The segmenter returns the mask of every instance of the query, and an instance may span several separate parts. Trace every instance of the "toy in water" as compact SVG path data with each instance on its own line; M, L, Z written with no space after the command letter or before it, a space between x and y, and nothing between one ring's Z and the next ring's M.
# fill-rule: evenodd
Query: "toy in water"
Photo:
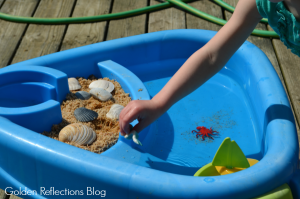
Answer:
M195 173L194 176L213 176L224 175L237 172L243 170L252 166L258 162L258 160L247 158L246 158L244 154L240 148L234 140L231 141L229 137L226 137L220 146L214 157L212 162L204 166Z
M194 176L215 176L231 174L237 172L241 171L250 167L254 165L260 161L255 159L247 158L246 157L238 145L233 139L232 142L228 136L221 144L214 157L212 162L204 166L195 173ZM290 187L286 184L284 184L269 192L258 197L252 199L293 199Z
M208 129L206 127L201 126L197 127L197 130L199 130L198 132L195 130L191 131L194 133L198 133L196 134L196 138L199 138L197 137L202 135L203 142L205 140L204 137L205 136L211 138L213 140L214 140L213 137L212 137L208 134L215 135L219 135L217 134L212 134L215 133L213 132L218 133L217 131L213 131L212 128Z

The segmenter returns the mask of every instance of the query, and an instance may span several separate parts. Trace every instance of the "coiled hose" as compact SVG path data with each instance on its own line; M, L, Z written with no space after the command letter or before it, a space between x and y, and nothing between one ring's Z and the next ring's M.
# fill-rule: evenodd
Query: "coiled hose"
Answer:
M195 0L166 0L167 2L142 8L132 10L123 12L107 14L95 16L79 17L57 18L39 18L29 17L15 16L3 13L0 13L0 19L8 21L20 23L43 24L50 25L63 24L86 23L104 21L117 19L134 16L163 9L171 7L175 5L197 16L216 24L221 25L225 25L227 21L213 16L201 11L196 9L184 2L190 2ZM253 29L252 35L264 37L269 37L280 38L274 31L269 31ZM211 0L222 7L227 10L233 12L235 8L220 0ZM267 23L267 19L262 19L262 23L263 22Z

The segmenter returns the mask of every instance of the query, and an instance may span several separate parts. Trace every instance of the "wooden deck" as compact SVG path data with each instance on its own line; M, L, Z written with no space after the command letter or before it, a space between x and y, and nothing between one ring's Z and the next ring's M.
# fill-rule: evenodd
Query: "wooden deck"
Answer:
M199 29L218 30L222 27L206 21L175 7L162 10L124 19L85 24L63 25L45 25L23 24L8 22L0 20L0 69L14 63L52 53L99 42L156 31L176 29ZM52 18L89 16L120 12L134 9L156 4L163 2L162 0L0 0L0 12L14 15ZM297 124L298 136L299 134L300 104L300 58L293 54L277 39L273 39L250 36L248 40L263 50L270 60L278 74L288 94ZM231 13L225 11L217 5L207 0L199 0L188 4L198 9L214 16L228 20L231 16ZM3 190L0 190L0 199L15 198L19 197L6 195ZM263 24L259 24L256 28L266 30L271 28ZM234 7L238 0L223 0Z

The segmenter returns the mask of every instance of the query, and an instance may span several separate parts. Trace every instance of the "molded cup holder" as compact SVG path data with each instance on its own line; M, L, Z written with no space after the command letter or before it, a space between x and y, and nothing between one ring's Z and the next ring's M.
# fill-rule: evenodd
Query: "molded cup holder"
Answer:
M8 67L0 70L0 116L5 117L15 123L36 132L50 131L53 124L60 123L62 120L60 104L66 96L69 91L67 77L65 73L51 68L40 66L19 66L15 67Z

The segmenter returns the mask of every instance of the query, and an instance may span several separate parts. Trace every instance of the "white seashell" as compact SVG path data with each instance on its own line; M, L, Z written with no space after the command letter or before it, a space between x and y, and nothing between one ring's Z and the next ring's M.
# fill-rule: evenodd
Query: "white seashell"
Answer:
M62 129L59 134L59 141L66 142L73 142L78 144L79 145L90 145L96 138L96 134L93 130L93 129L85 125L79 123L75 123L67 126Z
M134 130L129 133L131 134L126 134L124 137L127 139L131 139L137 144L141 146L142 146L142 143L138 140L138 136L139 137L137 132Z
M119 116L121 112L124 107L124 106L117 104L113 104L109 111L106 115L106 117L113 119L117 119L118 121L119 117Z
M75 90L77 90L81 88L81 86L76 78L68 78L68 82L69 88L70 91Z
M108 92L112 92L114 89L114 84L111 82L104 80L98 80L93 82L89 85L90 90L91 89L96 88L101 88L107 90Z
M101 88L94 88L92 89L91 89L89 93L95 97L96 98L102 101L106 101L112 98L112 94L109 92Z

